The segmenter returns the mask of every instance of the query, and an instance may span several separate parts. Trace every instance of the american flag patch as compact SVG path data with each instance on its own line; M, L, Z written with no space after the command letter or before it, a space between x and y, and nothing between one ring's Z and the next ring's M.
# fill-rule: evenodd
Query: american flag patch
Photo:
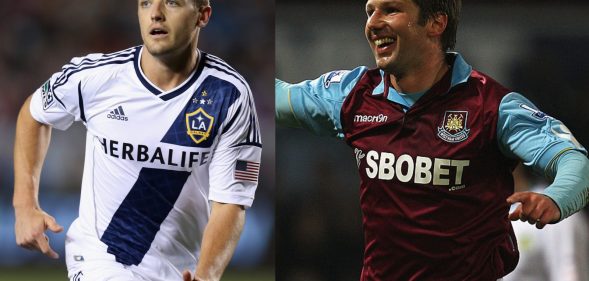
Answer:
M257 182L258 178L260 163L242 160L237 160L236 162L236 166L234 175L234 179L237 180L249 181L253 182Z

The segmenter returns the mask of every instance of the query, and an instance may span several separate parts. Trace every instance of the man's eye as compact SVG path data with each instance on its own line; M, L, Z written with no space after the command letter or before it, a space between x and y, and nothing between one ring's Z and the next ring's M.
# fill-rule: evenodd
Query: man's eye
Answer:
M384 10L386 14L390 14L399 12L399 9L395 8L385 8Z

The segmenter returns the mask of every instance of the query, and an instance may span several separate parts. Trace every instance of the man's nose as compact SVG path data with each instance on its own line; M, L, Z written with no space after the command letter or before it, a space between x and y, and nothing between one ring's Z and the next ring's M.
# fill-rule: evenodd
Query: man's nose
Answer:
M377 10L372 13L368 18L366 23L366 27L370 32L374 32L379 30L382 29L384 24L383 15Z
M165 20L165 16L163 10L163 1L154 1L154 2L151 8L151 20L157 22Z

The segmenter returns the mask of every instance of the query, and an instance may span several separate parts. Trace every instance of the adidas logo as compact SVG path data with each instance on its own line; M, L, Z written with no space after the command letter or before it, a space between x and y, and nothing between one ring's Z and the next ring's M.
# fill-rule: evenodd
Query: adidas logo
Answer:
M118 107L111 111L107 116L107 118L124 121L128 121L128 118L125 114L123 110L122 106L118 106Z

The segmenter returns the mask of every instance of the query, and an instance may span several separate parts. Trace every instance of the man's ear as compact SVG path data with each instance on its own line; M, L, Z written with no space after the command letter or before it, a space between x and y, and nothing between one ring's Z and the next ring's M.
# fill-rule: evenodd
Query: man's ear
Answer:
M202 28L204 28L208 23L211 16L212 10L212 8L211 7L207 5L208 6L201 6L199 9L198 14L199 12L199 17L196 24L197 24L197 27Z
M427 21L426 26L429 35L433 37L437 36L441 36L444 32L447 26L448 22L448 17L446 14L442 13L438 13L434 15Z

